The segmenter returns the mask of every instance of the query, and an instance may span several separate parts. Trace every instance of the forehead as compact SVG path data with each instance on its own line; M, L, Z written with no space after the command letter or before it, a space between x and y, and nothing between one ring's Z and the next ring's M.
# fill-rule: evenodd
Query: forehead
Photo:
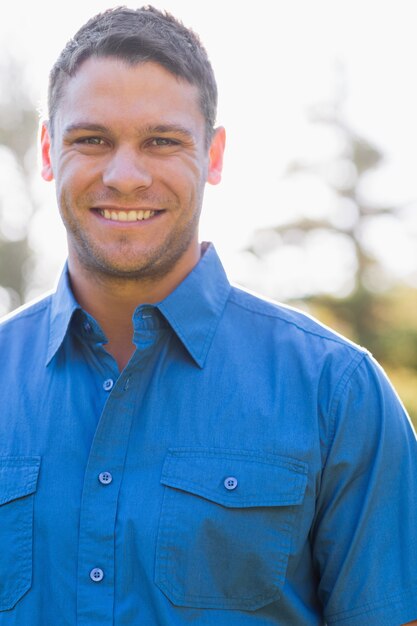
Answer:
M165 122L186 123L199 128L204 126L204 118L199 105L199 89L180 77L174 75L155 62L142 62L133 65L113 57L90 57L80 66L75 75L66 82L56 116L62 122L77 123L79 117L86 121L105 123L131 122L135 120L135 125L143 123L148 124L160 124Z

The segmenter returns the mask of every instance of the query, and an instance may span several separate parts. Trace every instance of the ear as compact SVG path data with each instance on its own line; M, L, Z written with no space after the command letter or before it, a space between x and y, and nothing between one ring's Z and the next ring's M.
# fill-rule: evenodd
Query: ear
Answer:
M224 127L218 127L215 131L209 149L209 160L208 167L207 182L214 185L220 184L223 164L223 156L225 148L226 133Z
M41 143L42 165L41 174L44 180L49 182L54 179L51 157L51 139L49 130L47 122L43 122L41 129Z

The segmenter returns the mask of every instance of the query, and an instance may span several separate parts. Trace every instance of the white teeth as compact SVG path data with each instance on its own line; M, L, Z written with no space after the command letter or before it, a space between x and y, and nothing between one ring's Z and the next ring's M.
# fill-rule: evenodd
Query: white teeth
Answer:
M132 222L146 220L155 215L155 211L149 210L144 211L142 210L133 210L125 211L121 210L117 211L111 211L107 209L104 209L99 211L102 216L106 219L113 221Z

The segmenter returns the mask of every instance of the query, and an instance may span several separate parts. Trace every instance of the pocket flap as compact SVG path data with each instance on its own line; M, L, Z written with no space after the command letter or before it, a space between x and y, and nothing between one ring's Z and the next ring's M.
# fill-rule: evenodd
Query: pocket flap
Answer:
M306 463L287 457L250 451L219 449L176 448L168 451L162 471L161 483L167 486L183 490L205 498L227 507L249 507L298 505L302 503L307 482L308 467Z
M8 502L31 494L35 492L36 488L40 464L40 457L24 457L17 456L13 457L0 457L0 506Z

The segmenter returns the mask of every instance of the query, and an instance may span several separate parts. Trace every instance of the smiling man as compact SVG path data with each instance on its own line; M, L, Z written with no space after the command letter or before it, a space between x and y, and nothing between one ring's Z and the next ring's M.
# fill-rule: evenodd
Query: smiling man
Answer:
M68 236L68 262L55 293L5 319L0 328L2 371L0 426L0 626L181 626L187 624L234 626L398 626L417 618L417 442L410 422L386 377L368 353L295 310L266 302L231 286L212 245L198 243L198 226L205 184L220 182L225 141L224 128L215 128L217 89L211 66L197 36L172 17L149 7L136 10L118 8L92 18L65 47L50 74L49 119L42 127L43 178L55 181L59 208Z
M61 215L67 230L69 251L68 268L74 294L78 302L98 320L108 340L106 348L115 358L121 371L135 350L132 341L132 316L139 303L153 303L161 301L176 288L199 261L198 224L205 182L217 183L220 179L225 136L224 129L209 127L199 104L199 88L183 77L175 75L155 61L136 61L102 53L88 57L65 87L53 118L42 128L43 176L47 181L55 178ZM144 12L146 20L154 13ZM58 97L52 90L51 98Z

